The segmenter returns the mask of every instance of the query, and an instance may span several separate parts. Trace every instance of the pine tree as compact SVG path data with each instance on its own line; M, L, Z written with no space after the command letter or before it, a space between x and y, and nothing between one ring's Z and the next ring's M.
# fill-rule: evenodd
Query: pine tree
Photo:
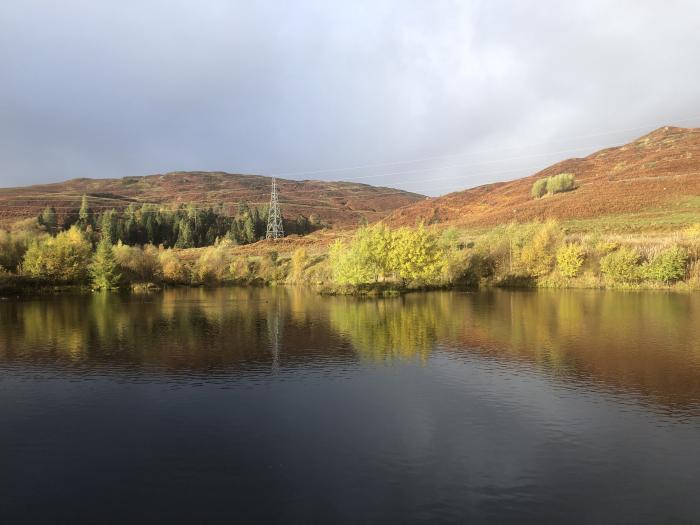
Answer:
M46 207L39 218L39 223L44 226L49 233L52 234L55 232L57 225L57 219L56 212L55 208L51 207Z
M107 236L104 235L98 246L89 269L93 288L99 290L109 290L117 288L122 275L117 272L117 264L115 259L111 242Z
M100 227L101 227L101 231L102 239L108 239L112 245L117 239L116 223L115 218L116 218L116 214L115 210L111 210L106 212L102 215Z
M89 223L89 209L87 196L83 194L81 205L79 212L79 222L81 229L85 230Z
M255 223L252 216L248 214L245 219L244 224L244 238L246 243L251 243L255 242L256 238L256 232Z
M193 231L189 219L183 218L180 222L178 239L176 243L176 248L190 248L194 247L194 240Z

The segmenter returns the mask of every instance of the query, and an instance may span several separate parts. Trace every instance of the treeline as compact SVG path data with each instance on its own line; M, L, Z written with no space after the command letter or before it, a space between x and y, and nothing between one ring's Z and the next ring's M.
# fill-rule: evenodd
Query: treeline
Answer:
M140 283L196 285L235 283L280 283L321 285L332 291L341 293L456 286L501 286L607 288L653 288L700 289L700 224L663 238L605 235L598 233L572 234L555 221L503 225L476 235L452 228L445 230L422 226L392 229L380 224L360 228L350 237L337 241L326 251L319 245L311 255L302 246L290 253L279 254L274 250L247 256L234 249L236 243L225 236L209 247L184 250L151 244L129 245L112 236L113 230L103 225L98 234L77 224L53 236L43 232L28 220L23 229L0 233L0 281L15 280L39 285L74 284L100 289L114 289ZM100 238L96 246L91 239L96 235Z
M301 250L293 257L280 257L273 249L263 257L235 256L233 242L225 238L208 247L198 249L182 250L149 244L130 246L118 241L114 245L106 230L94 249L87 233L75 224L70 229L60 232L54 236L28 234L24 232L0 232L0 283L11 287L83 286L98 290L111 290L143 284L206 285L229 283L265 283L284 280L293 271L299 272L306 259L305 251Z
M421 226L391 230L380 224L360 229L348 242L338 241L331 247L329 261L332 284L348 289L381 288L388 284L397 288L464 285L473 287L482 286L568 287L589 288L661 288L700 289L700 224L652 243L644 237L604 236L598 233L570 235L556 220L523 224L511 223L474 236L456 229L448 229L441 232Z
M191 204L172 209L152 204L130 205L123 211L108 210L95 213L90 207L87 197L83 197L81 207L65 215L59 223L55 208L48 207L39 215L38 221L52 236L76 226L90 237L96 243L100 236L92 234L105 232L114 242L132 246L149 244L168 247L191 248L215 245L217 240L227 239L235 244L249 244L265 237L268 217L267 207L251 207L245 202L238 202L234 216L227 216L222 205L202 208ZM323 226L315 215L308 218L300 214L295 221L284 220L285 233L304 235Z

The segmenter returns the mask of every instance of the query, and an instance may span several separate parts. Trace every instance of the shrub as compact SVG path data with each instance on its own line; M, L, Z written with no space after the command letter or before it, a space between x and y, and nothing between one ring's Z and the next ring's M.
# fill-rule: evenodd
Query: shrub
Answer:
M230 241L224 241L217 245L207 248L203 251L196 264L195 272L199 281L204 283L221 282L229 275L231 260L229 253Z
M674 246L657 255L643 266L642 273L644 277L651 280L668 284L682 279L685 275L688 258L687 252L682 247Z
M37 278L41 278L60 283L82 283L86 281L88 276L88 269L91 257L91 246L77 227L73 227L69 230L60 233L54 238L50 238L34 241L25 254L22 269L25 274Z
M534 182L531 190L531 194L533 198L537 199L543 197L547 192L547 178L542 178L544 179L539 179Z
M186 284L191 281L189 269L187 265L183 263L175 251L171 249L159 251L159 260L162 270L163 279L167 282L175 284Z
M23 259L29 247L33 241L40 238L27 232L11 232L0 229L0 265L9 271L16 271Z
M557 175L548 177L546 184L548 194L553 194L573 190L575 186L575 178L573 174L569 173L562 173Z
M641 269L638 265L640 258L639 252L633 248L623 247L618 250L610 253L601 258L600 263L601 272L614 282L621 283L633 283L639 281L642 276Z
M126 246L120 242L113 249L115 259L120 269L128 280L132 282L152 282L161 281L163 274L158 249L152 245L147 245L142 248Z
M575 244L571 243L561 247L556 253L557 267L560 273L565 277L572 278L578 274L583 264L585 256L585 249L579 244Z
M305 248L301 247L295 250L292 255L291 264L291 278L293 282L298 282L302 281L303 277L303 273L308 263L308 254Z
M542 277L551 271L554 263L554 259L555 247L559 244L561 237L561 231L557 222L551 220L541 224L534 223L532 232L529 236L523 243L517 263L517 271L521 274L534 277Z

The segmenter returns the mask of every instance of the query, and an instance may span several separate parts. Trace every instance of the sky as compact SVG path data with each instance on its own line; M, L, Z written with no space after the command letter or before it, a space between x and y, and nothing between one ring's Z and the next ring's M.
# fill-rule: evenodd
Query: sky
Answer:
M700 128L700 4L697 0L571 1L446 1L370 1L101 0L3 0L0 4L0 187L59 181L79 177L119 177L192 170L250 173L296 179L348 180L438 195L486 183L529 175L557 161L628 141L666 124Z

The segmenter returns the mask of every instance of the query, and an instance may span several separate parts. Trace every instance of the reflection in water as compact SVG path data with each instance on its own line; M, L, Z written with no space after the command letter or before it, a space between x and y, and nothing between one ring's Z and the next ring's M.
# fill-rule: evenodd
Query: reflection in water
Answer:
M436 349L456 355L479 355L533 363L552 376L589 381L648 395L670 406L696 404L700 396L700 296L659 293L624 293L589 291L563 291L412 294L398 298L363 300L339 297L323 297L297 289L260 290L235 288L219 290L174 290L155 295L123 296L107 294L0 302L0 358L5 365L15 361L72 362L93 366L150 365L165 370L189 369L202 370L252 366L279 368L283 339L289 365L299 360L352 358L351 348L361 360L388 362L417 359L424 364Z
M567 522L575 515L587 522L700 522L695 484L700 468L696 450L700 434L700 295L573 291L430 293L371 300L321 296L298 289L230 289L183 289L152 295L97 295L0 301L0 513L8 522L125 523L138 514L146 521L191 522L516 522Z

